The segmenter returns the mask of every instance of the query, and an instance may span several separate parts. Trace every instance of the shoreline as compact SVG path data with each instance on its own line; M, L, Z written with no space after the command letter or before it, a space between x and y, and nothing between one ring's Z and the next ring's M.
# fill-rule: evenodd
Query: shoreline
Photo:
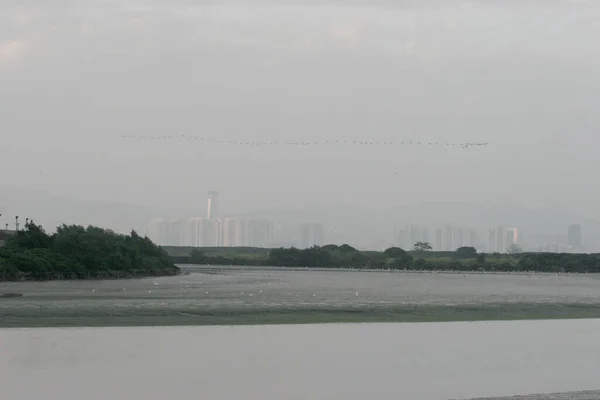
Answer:
M11 301L1 302L5 307L0 307L0 328L69 327L185 326L317 324L330 323L387 323L504 321L517 320L595 319L600 318L600 304L555 304L527 303L441 306L411 305L347 307L280 307L262 308L258 307L242 308L187 309L163 307L120 307L120 310L85 307L71 309L31 307L6 307Z
M185 274L179 270L174 270L167 273L144 273L136 275L132 274L124 276L111 276L107 274L92 274L84 278L56 279L48 278L50 279L33 279L33 278L14 280L8 280L0 278L0 283L6 284L15 283L47 282L68 282L72 281L76 282L81 281L118 281L151 278L171 277Z
M317 267L319 268L303 267L252 266L226 266L216 265L176 264L180 268L185 268L194 273L213 273L225 271L233 271L237 272L250 271L267 271L314 272L336 272L359 273L384 273L399 274L422 275L481 275L520 276L585 276L600 277L600 273L590 272L579 273L577 272L549 272L527 271L492 271L426 270L373 269L337 268ZM181 271L173 274L151 274L135 275L124 277L112 277L100 276L71 279L52 279L38 280L34 279L12 280L6 280L0 279L0 284L4 284L62 282L105 281L124 281L140 279L169 277L182 276L187 275L185 271Z
M186 264L178 263L178 267L187 269L195 273L230 271L281 271L304 272L339 272L362 273L383 273L406 274L441 275L510 275L521 276L530 275L553 276L596 276L600 277L600 272L554 272L532 271L483 271L461 270L433 270L385 269L353 268L339 267L295 267L273 266L258 266L216 265Z
M585 391L562 392L553 393L535 394L492 397L481 397L461 400L595 400L600 399L600 390L583 390ZM458 399L450 399L453 400L460 400Z

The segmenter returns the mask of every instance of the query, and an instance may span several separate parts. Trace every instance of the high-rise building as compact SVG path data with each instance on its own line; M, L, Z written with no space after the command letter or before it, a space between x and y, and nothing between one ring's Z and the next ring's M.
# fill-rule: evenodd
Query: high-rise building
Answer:
M521 245L522 243L520 231L518 228L509 228L511 229L506 229L504 233L504 245L505 249L504 250L508 249L511 245Z
M430 233L429 228L424 227L421 231L421 241L423 242L430 243Z
M186 221L186 225L185 244L187 246L198 247L202 246L201 242L202 232L202 221L207 220L204 218L191 218Z
M219 211L218 202L219 192L217 191L209 191L208 193L207 212L207 219L211 219L219 217Z
M169 246L179 246L184 245L185 241L185 222L182 220L163 220L158 223L157 230L158 235L156 239L157 244Z
M513 234L513 243L517 245L522 246L523 244L523 240L522 233L520 228L512 228Z
M396 235L396 246L400 247L401 248L406 249L409 247L407 247L410 241L410 238L409 233L407 229L398 229Z
M213 218L212 220L211 218L212 226L212 237L214 241L214 246L218 247L223 246L223 220L219 218Z
M165 220L157 218L158 219L154 219L149 222L146 235L154 242L158 244L162 244L160 240L161 238L161 234Z
M505 250L507 250L511 245L515 245L517 244L515 240L516 235L516 231L513 229L506 229L504 233L504 242Z
M477 247L478 245L479 240L478 239L477 231L473 229L469 229L468 233L468 237L466 243L467 246L473 247Z
M197 218L192 218L187 221L186 238L186 245L197 247L213 247L221 245L221 224L219 219Z
M306 248L316 245L319 246L323 245L324 240L323 227L322 223L305 223L300 226L300 236L301 247Z
M501 225L496 228L496 252L500 253L504 253L506 249L505 242L504 244L505 238L504 229Z
M201 234L201 230L199 226L204 218L190 218L186 221L185 234L185 246L197 247L201 246L200 241Z
M441 228L437 228L435 232L435 237L433 245L434 250L437 251L442 251L443 249L443 239L442 241L443 236L442 232L443 232Z
M247 245L247 228L246 221L242 219L236 218L225 218L223 221L223 240L222 245L226 247L245 246Z
M407 248L412 249L415 244L416 243L422 241L422 231L421 227L413 224L411 224L408 228L409 235L410 239L410 243L408 244Z
M561 248L561 246L557 243L545 243L538 245L538 251L541 252L547 252L556 253L560 252Z
M446 251L453 251L455 250L453 233L454 235L454 229L452 225L449 224L444 227L443 242L443 250Z
M567 242L569 246L570 246L574 249L579 248L581 245L582 237L582 233L581 226L577 224L571 224L568 228Z
M275 225L273 231L273 242L270 247L298 247L298 232L296 227L292 227L287 225Z
M454 249L459 248L464 246L464 230L463 228L459 228L454 231Z
M247 222L247 245L251 247L260 247L267 248L271 246L273 241L272 233L273 231L273 225L270 220L258 219L252 219Z
M497 253L498 251L497 245L496 230L492 229L489 230L488 239L488 247L487 251L490 253Z

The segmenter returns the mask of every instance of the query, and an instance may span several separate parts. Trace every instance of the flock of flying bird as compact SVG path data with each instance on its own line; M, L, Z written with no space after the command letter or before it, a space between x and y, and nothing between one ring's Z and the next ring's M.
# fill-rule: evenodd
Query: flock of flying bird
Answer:
M229 145L255 146L276 145L300 146L336 144L349 145L410 145L433 146L450 146L466 148L477 146L487 146L488 142L480 143L449 143L422 141L369 141L347 140L298 141L246 141L226 140L195 136L184 135L148 136L122 135L122 139L141 141L153 141L176 140L198 141L202 142Z

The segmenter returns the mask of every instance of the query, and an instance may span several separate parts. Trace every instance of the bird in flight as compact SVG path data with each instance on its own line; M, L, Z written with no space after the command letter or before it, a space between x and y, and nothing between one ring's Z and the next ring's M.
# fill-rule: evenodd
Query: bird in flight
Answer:
M384 146L395 146L399 145L408 146L459 146L462 148L468 148L474 146L487 146L489 143L475 143L471 142L465 143L445 143L425 141L408 141L404 140L398 141L369 141L345 140L341 141L337 140L311 141L295 140L279 142L272 140L238 141L230 139L220 139L190 135L183 135L175 136L171 135L155 136L127 135L122 135L121 139L141 141L171 141L175 140L180 141L185 140L216 144L242 146L261 146L265 145L272 146L276 145L283 146L315 146L319 145L332 146L356 145L361 146L371 146L375 145Z

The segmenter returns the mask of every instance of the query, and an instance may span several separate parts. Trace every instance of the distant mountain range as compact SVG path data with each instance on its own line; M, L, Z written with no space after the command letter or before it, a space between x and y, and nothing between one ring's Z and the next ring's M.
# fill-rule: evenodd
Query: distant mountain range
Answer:
M586 245L594 245L600 236L600 222L567 210L551 208L534 208L507 204L488 206L479 204L444 202L425 202L415 205L398 207L391 209L377 208L376 197L370 208L347 205L313 206L298 210L275 208L247 212L232 216L272 219L282 226L292 227L303 222L323 222L330 235L338 235L349 243L375 246L392 239L394 230L412 223L433 228L447 224L452 224L457 227L474 228L485 234L488 229L501 225L507 228L517 227L521 229L525 236L536 234L566 235L568 225L574 223L581 224ZM196 215L192 211L173 209L159 209L121 202L77 200L38 191L7 186L0 186L0 211L2 228L6 222L14 225L14 215L19 215L22 222L27 216L51 230L63 223L91 224L113 229L119 232L127 232L134 228L144 234L150 220L159 217L182 217Z

